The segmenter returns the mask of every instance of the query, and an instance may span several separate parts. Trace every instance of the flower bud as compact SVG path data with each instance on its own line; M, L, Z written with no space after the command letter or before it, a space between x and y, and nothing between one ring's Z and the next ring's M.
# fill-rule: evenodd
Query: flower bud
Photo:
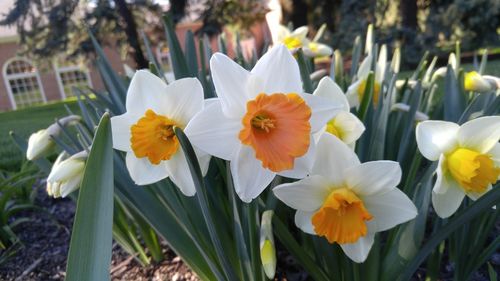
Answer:
M472 72L467 72L464 77L464 89L467 91L472 91L482 93L488 92L493 90L494 88L491 84L478 73L475 71L470 71Z
M274 241L272 227L272 217L274 212L272 210L268 210L263 213L262 217L260 235L260 251L261 261L265 272L267 277L272 280L274 278L276 270L276 254Z
M61 153L56 160L47 179L47 193L55 198L60 197L65 197L78 188L83 177L83 172L88 154L86 151L82 151L66 159L67 155L65 152Z
M51 125L47 129L42 129L31 135L28 140L28 145L27 149L26 154L27 159L31 161L35 160L48 153L56 145L51 137L52 136L58 136L61 131L61 126L65 126L73 124L77 122L81 119L80 117L75 115L71 115L61 119L57 122Z

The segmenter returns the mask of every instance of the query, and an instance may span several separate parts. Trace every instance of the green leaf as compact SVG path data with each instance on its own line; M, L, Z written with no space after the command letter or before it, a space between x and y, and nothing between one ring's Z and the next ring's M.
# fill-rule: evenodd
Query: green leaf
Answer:
M185 45L186 60L190 75L192 77L197 77L198 73L198 58L196 50L196 47L194 39L194 35L192 31L190 30L189 30L186 32Z
M113 156L110 120L109 114L105 114L100 121L86 165L80 189L67 262L66 280L110 280L109 268L111 263L113 208Z
M203 212L202 213L209 232L209 235L218 258L222 266L224 274L226 275L227 280L237 280L235 272L222 247L221 242L214 226L215 221L212 216L210 211L205 192L204 191L205 187L201 170L194 150L187 137L180 128L176 127L174 130L175 134L178 139L185 154L189 169L195 185L198 202Z
M300 49L299 49L296 54L301 76L303 83L303 88L304 92L311 94L313 93L313 89L312 82L310 78L311 71L306 61L302 50Z
M176 35L172 18L170 14L166 13L164 17L164 25L167 39L169 47L171 53L171 57L174 74L176 79L190 77L189 69L183 52L180 46L180 44Z
M490 208L498 203L500 199L500 188L494 188L472 204L456 215L451 219L428 240L426 244L422 246L417 254L410 262L402 273L398 278L397 281L409 280L413 274L432 251L445 239L456 230L482 213L490 210Z
M444 99L444 120L447 121L455 122L459 120L462 114L465 109L465 98L459 89L458 81L454 71L450 65L448 65L445 83L444 92L445 90Z

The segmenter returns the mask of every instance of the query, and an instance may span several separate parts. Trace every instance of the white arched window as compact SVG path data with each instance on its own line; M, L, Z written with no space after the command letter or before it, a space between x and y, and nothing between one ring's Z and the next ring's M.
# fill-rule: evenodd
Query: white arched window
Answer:
M3 73L4 79L11 103L13 109L21 108L46 102L46 98L43 89L38 71L31 61L27 59L17 57L8 60L3 67Z
M73 90L74 88L78 88L83 91L88 87L92 87L90 76L88 71L79 66L74 65L66 66L59 66L55 65L54 69L55 69L59 88L62 98L72 97L76 95Z

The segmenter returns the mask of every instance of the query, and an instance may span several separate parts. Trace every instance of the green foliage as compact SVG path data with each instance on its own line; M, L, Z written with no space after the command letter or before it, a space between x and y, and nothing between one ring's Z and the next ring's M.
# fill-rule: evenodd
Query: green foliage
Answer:
M20 224L29 222L29 216L21 214L19 212L39 209L34 203L34 199L38 188L34 188L36 181L43 176L34 165L30 163L25 163L19 171L13 172L0 170L0 265L13 255L24 246L15 233L17 228Z

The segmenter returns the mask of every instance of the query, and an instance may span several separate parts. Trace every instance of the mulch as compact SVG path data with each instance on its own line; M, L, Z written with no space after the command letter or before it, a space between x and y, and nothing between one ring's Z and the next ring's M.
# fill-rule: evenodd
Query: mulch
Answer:
M75 208L75 202L70 199L53 199L47 196L43 188L37 193L36 205L41 206L44 211L33 211L23 212L18 215L30 218L29 222L21 224L15 231L24 247L6 262L0 265L0 280L31 281L48 280L64 280L66 263ZM146 266L142 266L131 256L123 250L118 244L113 243L112 262L110 270L112 280L154 281L158 280L191 281L199 280L175 254L165 246L164 251L165 260L159 263Z

